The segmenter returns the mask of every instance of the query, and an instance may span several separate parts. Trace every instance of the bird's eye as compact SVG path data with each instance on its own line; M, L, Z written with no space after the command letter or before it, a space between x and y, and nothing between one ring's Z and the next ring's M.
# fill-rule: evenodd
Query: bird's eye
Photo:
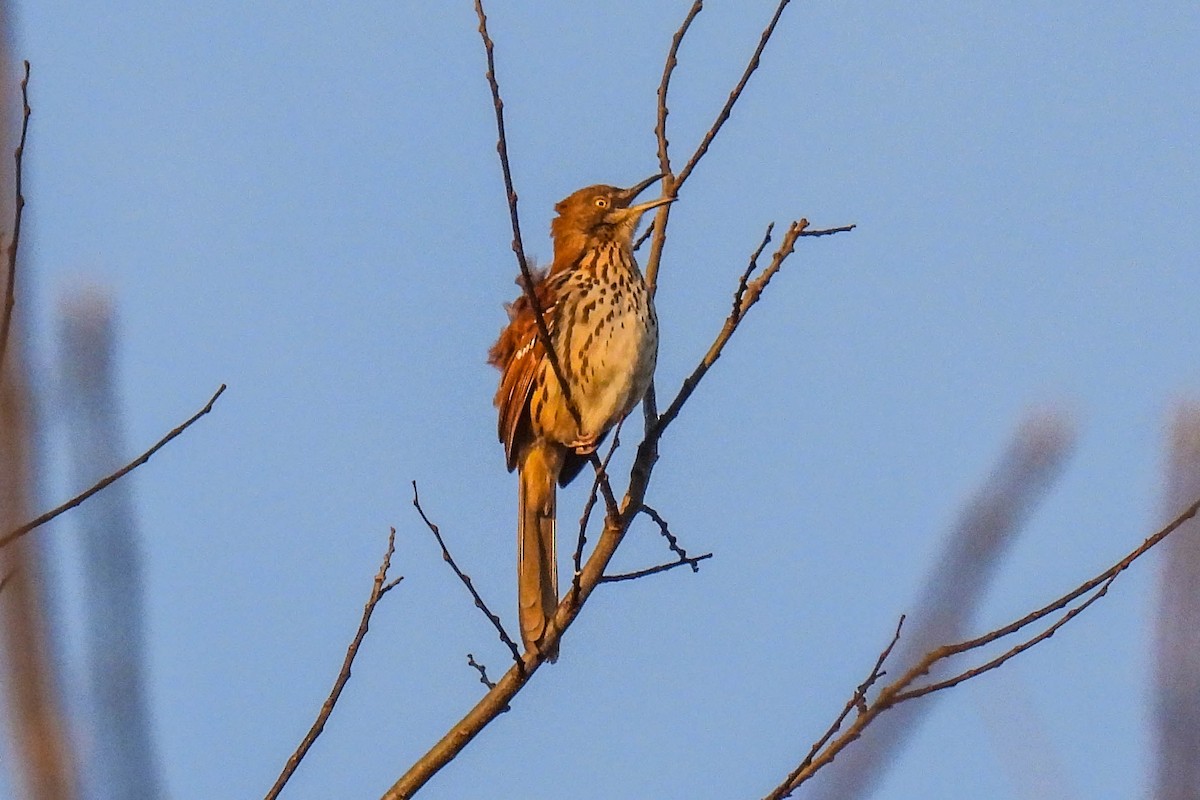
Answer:
M596 197L594 200L594 205L599 208L603 209L609 207L609 202L607 198L603 197Z

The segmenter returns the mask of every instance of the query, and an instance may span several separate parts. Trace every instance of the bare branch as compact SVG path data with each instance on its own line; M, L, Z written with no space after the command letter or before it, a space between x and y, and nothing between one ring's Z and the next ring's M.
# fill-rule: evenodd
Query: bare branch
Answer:
M476 670L479 674L481 683L490 690L495 688L496 684L492 681L488 677L485 665L476 661L472 653L467 653L467 661L468 665Z
M28 102L28 85L30 74L30 62L26 59L23 63L24 69L24 76L21 82L23 113L21 131L18 145L14 152L15 168L15 196L13 230L7 249L7 279L2 320L0 318L0 371L2 369L10 335L12 316L15 304L15 282L17 270L17 258L23 210L25 202L22 190L23 158L31 109Z
M443 558L466 587L474 600L476 607L481 610L498 632L499 638L509 648L517 668L522 665L520 650L506 631L498 615L492 612L474 586L471 577L461 570L453 558L448 549L437 525L428 518L420 504L416 481L412 482L413 490L413 504L426 525L433 534L442 551Z
M678 544L678 539L670 530L667 522L658 511L646 504L643 504L641 511L648 516L655 522L659 529L660 534L666 539L669 549L677 555L681 560L685 561L689 560L688 553Z
M660 170L665 173L670 173L669 144L667 136L667 119L669 112L667 100L670 80L674 70L678 64L677 55L682 42L690 26L703 7L703 0L695 0L686 15L680 26L673 35L666 59L662 78L657 93L657 121L655 131L658 148Z
M744 71L712 125L702 138L697 148L681 172L672 181L671 189L677 192L704 156L724 124L728 120L735 105L760 63L761 57L789 0L780 1ZM666 110L666 92L671 72L674 68L674 56L679 42L699 10L697 2L689 11L685 20L672 42L672 47L659 91L659 126L656 130L659 140L660 164L664 161L666 146L665 128ZM664 206L657 214L654 227L646 231L635 244L635 250L650 236L652 231L658 236L660 228L665 228L668 211Z
M487 64L486 76L492 95L498 134L497 151L501 165L513 233L512 248L517 260L522 279L523 291L532 309L538 335L542 342L552 369L564 395L569 410L577 424L581 424L581 417L571 397L569 385L566 381L551 339L541 304L536 295L535 284L523 247L518 214L518 198L513 184L509 162L503 112L503 104L495 72L494 55L494 44L488 33L486 16L481 0L475 0L475 8L479 24L478 29L485 49Z
M891 660L891 669L900 675L940 645L963 638L1007 550L1015 542L1027 519L1055 483L1070 452L1074 433L1068 417L1059 411L1038 410L1027 415L1017 427L1003 453L984 482L966 504L943 542L938 560L926 578L903 642ZM878 720L855 748L843 754L820 786L815 787L813 800L843 800L869 796L903 743L912 737L922 717L932 711L932 703L907 705ZM947 677L944 663L930 670L931 681Z
M614 430L613 440L606 456L595 468L595 476L581 515L576 547L573 556L573 564L572 593L577 596L579 589L583 550L586 544L586 533L592 511L598 497L598 493L602 483L605 490L605 498L609 516L614 516L620 512L616 507L616 502L607 478L607 468L619 444L619 436L623 421Z
M205 405L190 418L167 434L148 450L125 466L102 479L91 487L68 501L0 537L0 549L57 517L66 511L78 506L97 493L146 462L165 445L180 435L199 419L211 411L216 401L226 389L226 385L222 384Z
M633 580L667 571L683 566L690 566L694 572L698 572L700 562L713 557L713 552L694 557L683 555L679 556L677 560L630 572L601 576L600 583L610 583Z
M668 95L670 80L674 70L678 64L677 53L690 26L703 7L703 0L695 0L680 26L673 35L664 66L664 70L657 94L657 118L655 133L658 147L659 169L664 174L663 187L664 194L674 194L676 186L671 170L667 133ZM634 246L635 251L653 231L654 239L645 270L645 279L652 296L655 290L657 275L665 242L671 203L657 209L652 227L648 229Z
M853 224L826 229L821 229L817 230L807 229L801 232L799 236L806 237L820 237L849 232L855 230L857 226Z
M1043 607L1009 624L978 637L932 650L896 680L882 689L873 702L863 701L859 714L847 730L825 745L819 752L807 759L767 796L765 800L776 800L787 797L862 735L863 730L883 712L903 702L948 688L997 667L1048 638L1105 594L1116 578L1138 559L1200 512L1200 499L1197 499L1169 523L1108 569ZM1036 622L1060 611L1064 612L1048 628L1022 641L1004 653L947 679L918 686L913 686L943 660L981 648L1024 629ZM1074 601L1087 594L1092 594L1076 606L1071 606Z
M657 441L670 423L677 417L684 404L707 372L720 356L724 347L749 310L758 300L767 285L793 251L796 241L808 225L807 219L800 219L790 225L779 248L774 254L770 263L756 279L748 280L765 245L761 243L756 249L735 293L737 304L731 312L710 348L694 371L684 382L672 403L661 416L647 438Z
M0 580L0 593L3 593L4 588L9 584L10 580L14 577L16 570L15 568L8 570Z
M801 763L773 793L767 796L768 800L788 796L777 792L791 792L786 787L790 786L811 763L816 756L837 733L852 711L857 710L861 713L865 711L867 693L885 674L883 667L899 640L906 616L901 615L892 638L887 646L881 651L867 677L855 690L839 714L820 738L814 743Z
M289 758L277 780L266 796L266 800L273 800L279 796L288 781L321 733L351 675L351 669L361 644L368 630L370 619L378 603L386 593L396 586L404 577L399 577L389 582L387 576L395 549L395 527L389 530L387 547L378 571L373 580L371 592L365 605L358 629L348 648L341 668L332 688L315 721L297 748Z
M761 56L767 45L783 12L791 0L780 0L778 5L771 19L761 35L760 40L739 81L730 94L713 124L704 136L692 156L679 174L675 184L677 190L685 182L704 155L724 124L729 118L733 109L753 74L759 66Z

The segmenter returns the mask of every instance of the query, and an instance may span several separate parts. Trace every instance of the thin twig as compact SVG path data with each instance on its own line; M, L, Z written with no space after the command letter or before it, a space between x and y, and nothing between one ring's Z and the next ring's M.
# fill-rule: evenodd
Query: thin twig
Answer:
M595 469L595 476L581 515L576 547L573 556L572 594L577 597L580 587L579 583L582 567L582 555L586 542L586 532L602 483L606 489L606 500L610 517L620 513L615 507L615 502L607 477L607 468L618 446L622 420L614 430L613 440L608 451L603 460Z
M485 49L487 65L486 76L492 96L498 135L497 150L502 170L513 235L512 249L516 257L521 275L523 291L532 309L538 336L542 342L552 369L561 388L568 408L577 425L581 425L581 415L572 399L569 386L556 354L540 301L536 295L535 282L524 251L518 215L518 198L512 179L508 154L503 111L504 107L495 71L494 46L487 29L487 19L481 0L475 0L475 8L479 24L478 29Z
M712 557L714 553L710 552L695 557L681 556L675 561L661 564L651 567L626 573L608 574L601 577L600 583L609 583L633 580L667 571L683 566L690 566L695 573L699 570L698 563Z
M481 683L490 690L495 688L496 684L492 681L488 677L485 665L476 661L472 653L467 653L467 664L479 673Z
M857 710L861 713L865 711L866 696L871 687L885 674L883 667L899 640L906 616L901 615L892 638L887 646L881 651L868 676L855 690L840 713L826 731L812 746L803 761L788 777L784 784L788 785L805 769L809 766L814 758L839 730L852 711Z
M358 629L348 648L339 673L329 694L307 734L287 761L277 780L264 799L273 800L279 796L288 781L321 733L351 675L351 669L361 644L368 630L370 618L382 597L402 580L402 576L387 582L387 575L395 548L395 527L389 531L387 548L379 568L373 580L371 592L365 605Z
M950 688L998 667L1044 640L1049 639L1068 622L1106 594L1116 576L1114 574L1095 593L1077 606L1068 609L1065 614L1042 632L990 660L951 677L895 694L892 703L898 703ZM957 653L950 653L937 659L939 661Z
M17 258L23 210L26 202L22 192L23 158L31 109L28 101L28 86L30 74L30 61L24 60L24 76L20 84L22 96L23 113L21 131L18 145L14 152L15 168L15 190L13 230L7 249L7 266L8 270L2 321L0 319L0 372L2 370L9 339L13 312L15 304L15 284L17 268Z
M658 511L648 505L643 503L641 511L652 519L658 527L661 535L666 539L670 550L682 559L687 561L688 557L687 552L679 545L677 537L670 531L668 523L661 515Z
M766 247L770 243L775 223L771 222L767 226L762 240L751 256L747 266L740 278L733 297L732 309L730 317L736 319L744 314L742 303L744 295L748 287L748 283L752 275L758 268L758 259Z
M780 0L778 5L771 19L761 35L759 42L739 81L730 94L713 124L703 137L697 148L677 178L675 185L676 189L682 186L705 154L722 127L729 118L734 107L748 83L750 78L759 66L761 56L767 45L783 12L791 0Z
M695 0L686 15L680 26L673 35L664 66L664 70L657 93L657 118L655 130L661 172L670 173L669 144L667 133L667 119L669 112L667 99L670 81L674 70L678 64L677 55L682 42L693 21L703 8L703 0Z
M460 569L448 549L437 525L429 519L420 504L416 481L412 482L413 494L412 503L426 525L434 535L442 551L443 558L465 586L473 597L476 607L482 611L496 629L500 639L509 649L516 665L522 665L520 650L506 631L498 615L492 612L474 586L471 577Z
M760 244L751 259L750 267L743 275L735 292L738 304L730 313L713 343L691 375L686 379L669 407L659 418L652 432L652 438L656 441L675 418L706 373L721 355L723 349L751 307L755 304L770 281L793 251L796 241L808 225L807 219L801 219L790 224L779 247L775 252L769 265L753 280L746 279L756 265L756 260L765 245Z
M16 567L8 571L0 580L0 593L2 593L4 589L9 583L16 573Z
M676 184L671 171L667 130L669 84L673 73L678 64L678 51L692 23L703 7L703 0L695 0L680 26L673 35L664 66L663 73L657 94L657 118L655 132L658 150L659 169L663 176L663 190L665 194L675 195ZM635 244L634 249L638 249L644 240L653 233L654 239L645 270L645 279L652 296L655 290L657 275L664 247L671 204L666 204L657 210L653 224Z
M790 0L780 0L770 21L758 39L758 45L742 73L742 77L734 87L713 123L703 137L681 172L672 178L671 191L678 192L702 158L733 112L733 107L738 101L758 66L772 34ZM659 86L659 123L654 132L659 144L659 163L671 164L665 157L667 145L666 134L666 92L674 67L674 57L683 38L700 9L701 1L691 7L671 42L671 51L667 56L667 65L662 72L662 82ZM670 209L665 206L660 208L652 228L648 228L637 240L634 249L642 246L652 233L656 236L666 236L665 226ZM652 255L647 266L647 274L651 285L658 270L658 261ZM661 172L670 173L671 169L665 168Z
M88 489L73 498L10 532L0 538L0 549L55 518L66 511L78 506L97 493L146 462L165 445L180 435L196 421L211 411L216 401L227 388L223 383L205 405L190 418L167 434L149 449L125 466L102 479Z
M815 230L807 229L801 232L799 236L806 237L819 237L828 236L833 234L850 232L856 229L855 223L850 225L840 226L832 228Z

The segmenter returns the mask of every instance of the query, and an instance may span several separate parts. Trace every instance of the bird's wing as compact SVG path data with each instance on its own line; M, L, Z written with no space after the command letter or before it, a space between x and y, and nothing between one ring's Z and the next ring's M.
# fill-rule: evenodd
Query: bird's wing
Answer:
M494 402L498 410L498 437L505 447L508 470L515 469L518 451L531 435L529 416L529 404L537 375L541 372L546 358L545 348L539 337L532 307L523 294L510 308L511 320L489 353L489 361L503 372ZM554 294L549 281L542 281L536 288L548 331L553 335L555 315Z

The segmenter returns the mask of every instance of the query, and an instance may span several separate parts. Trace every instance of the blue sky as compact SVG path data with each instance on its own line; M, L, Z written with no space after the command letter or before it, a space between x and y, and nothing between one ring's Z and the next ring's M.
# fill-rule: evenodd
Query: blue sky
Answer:
M1191 2L1053 3L792 3L742 103L677 203L660 281L660 396L687 375L720 326L739 272L768 222L805 216L819 227L857 223L853 234L803 242L664 441L650 498L691 550L716 552L696 576L685 570L603 589L564 640L561 655L422 797L759 797L778 782L839 709L915 597L953 519L1030 407L1063 407L1080 435L1066 473L1009 552L976 622L982 630L1039 604L1113 562L1161 520L1162 445L1172 404L1200 390L1198 291L1200 12ZM448 569L410 505L410 480L479 589L513 623L515 479L506 473L490 404L497 376L483 360L516 287L482 54L471 3L46 3L19 8L16 55L33 61L26 253L38 380L51 388L55 302L80 282L107 285L120 312L120 376L131 456L201 406L222 381L230 386L214 413L132 478L145 541L151 691L167 783L177 799L263 794L325 698L393 525L402 585L381 604L341 705L289 789L292 798L376 797L480 696L467 651L500 672L507 654ZM1143 563L1073 627L1000 673L949 693L915 734L878 796L1024 797L1008 748L1026 733L1012 709L1029 708L1075 797L1137 797L1148 781L1148 646L1157 569ZM631 183L655 171L654 97L667 44L689 2L495 3L489 8L528 252L547 260L552 203L590 182ZM775 4L710 2L684 46L673 88L671 143L680 164L724 101ZM44 533L62 561L65 608L79 607L70 514ZM631 569L668 556L650 524L639 524L617 559ZM71 493L53 448L62 441L47 390L47 500ZM572 517L586 489L573 486L559 503Z

